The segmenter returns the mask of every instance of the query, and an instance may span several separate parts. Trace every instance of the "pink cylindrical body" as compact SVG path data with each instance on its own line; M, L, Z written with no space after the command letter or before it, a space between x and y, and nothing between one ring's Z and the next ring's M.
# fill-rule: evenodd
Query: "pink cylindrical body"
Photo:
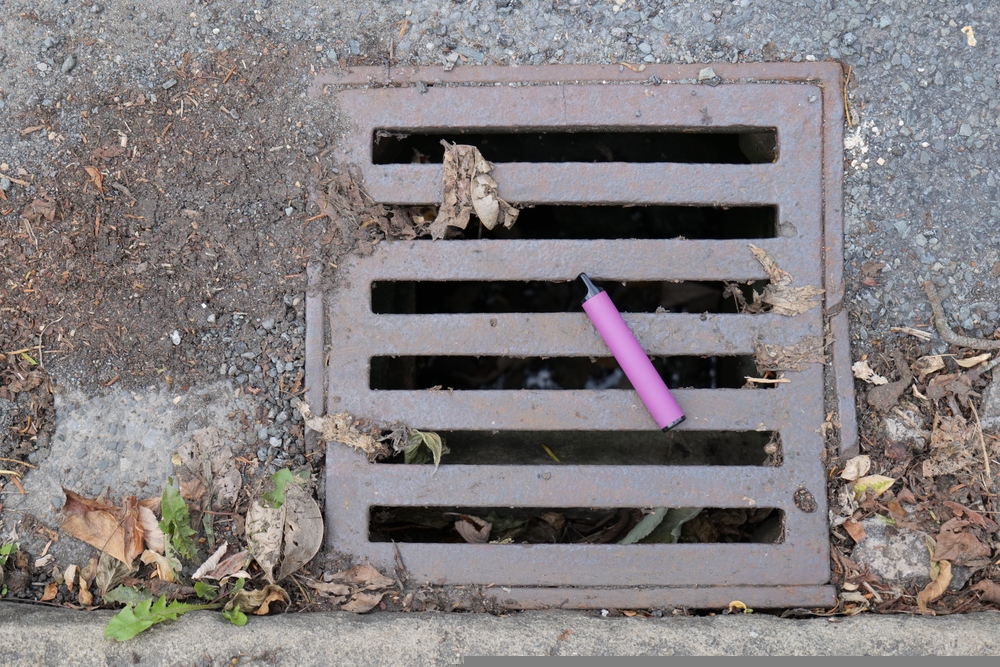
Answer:
M676 425L685 417L683 412L606 292L602 292L583 302L583 307L659 427L663 429Z

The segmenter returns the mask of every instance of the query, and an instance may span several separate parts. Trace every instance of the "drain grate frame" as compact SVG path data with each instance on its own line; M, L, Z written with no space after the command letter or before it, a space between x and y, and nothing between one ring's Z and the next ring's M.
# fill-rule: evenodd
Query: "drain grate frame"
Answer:
M355 126L344 145L370 196L383 203L431 204L440 198L441 165L372 164L371 143L375 129L458 127L774 127L779 135L779 160L769 164L498 164L494 170L503 198L523 204L608 204L777 205L780 236L756 241L802 284L825 285L825 305L793 318L771 315L626 314L625 318L651 355L752 354L754 338L785 346L808 336L833 335L831 363L788 375L792 383L767 392L736 390L677 390L676 395L690 417L681 428L704 430L778 430L786 460L778 468L465 465L420 466L374 465L345 446L332 442L327 449L327 545L390 570L397 558L393 544L368 542L368 506L413 505L576 507L654 506L779 507L786 513L785 540L781 544L603 545L466 545L406 543L397 546L410 576L419 583L497 586L481 592L505 607L722 606L737 598L760 608L832 604L821 436L816 432L830 407L840 414L842 455L857 447L846 316L842 306L842 71L836 63L718 65L719 86L697 83L698 66L649 66L641 75L615 66L577 66L392 70L365 67L316 84L334 84L338 105ZM767 277L741 241L620 240L385 242L368 258L350 258L338 268L338 286L326 294L327 318L315 268L307 301L307 399L325 408L437 430L641 430L655 427L632 391L379 391L368 389L369 356L447 354L527 356L604 356L607 352L582 313L374 315L370 306L370 283L383 280L567 280L585 266L590 274L608 280L761 280ZM811 514L795 507L794 493L809 488L820 507ZM323 327L330 326L329 363L323 364Z

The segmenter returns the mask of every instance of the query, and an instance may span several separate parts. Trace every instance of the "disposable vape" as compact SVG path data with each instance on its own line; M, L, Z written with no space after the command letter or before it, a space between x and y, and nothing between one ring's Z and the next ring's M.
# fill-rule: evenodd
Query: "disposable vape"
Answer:
M581 273L577 279L586 291L582 306L661 430L666 431L685 420L685 415L606 292L593 284L586 274Z

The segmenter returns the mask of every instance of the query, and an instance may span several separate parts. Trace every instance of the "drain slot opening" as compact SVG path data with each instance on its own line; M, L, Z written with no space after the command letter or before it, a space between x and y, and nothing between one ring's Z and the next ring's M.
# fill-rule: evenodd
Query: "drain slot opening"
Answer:
M743 164L776 162L778 153L776 128L731 128L708 131L701 129L674 128L649 131L611 131L600 129L541 131L528 129L487 131L472 128L457 132L452 128L445 130L415 130L377 128L372 134L372 162L377 165L421 163L443 163L444 149L440 141L478 146L485 158L495 163L521 162L540 163L557 163L562 162L691 163Z
M645 517L643 508L595 508L393 507L372 506L369 511L369 540L373 542L446 543L463 544L467 543L456 527L456 522L468 523L470 527L482 527L473 517L492 524L484 541L496 544L575 544L616 545ZM756 543L778 544L784 542L784 512L776 508L704 508L691 519L681 523L678 544Z
M370 388L376 390L413 390L437 388L447 390L514 390L523 389L568 390L632 389L631 385L613 357L591 359L586 357L550 357L440 356L375 356L370 358ZM740 388L747 384L746 376L756 377L754 358L750 355L701 357L687 356L661 357L652 359L654 366L670 388L694 388L699 389ZM775 386L752 384L754 388L765 390Z
M659 431L437 431L451 451L441 459L441 465L541 465L546 466L577 465L679 466L779 466L782 457L779 433L771 431L706 431L674 430L666 433ZM402 464L404 458L400 455L387 460L382 464Z
M516 281L375 281L371 288L371 303L374 314L552 313L557 312L581 312L580 288L572 282ZM660 308L677 313L736 313L740 311L731 290L737 290L748 304L753 302L753 291L760 293L769 281L761 280L743 284L736 283L688 281L674 282L632 282L594 281L597 285L605 289L620 311L630 313L654 313Z

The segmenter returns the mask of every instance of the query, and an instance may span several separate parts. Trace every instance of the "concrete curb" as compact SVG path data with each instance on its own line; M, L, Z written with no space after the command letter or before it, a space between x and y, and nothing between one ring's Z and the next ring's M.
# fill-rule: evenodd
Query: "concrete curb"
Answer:
M625 618L605 619L579 612L529 612L500 617L481 614L377 614L358 616L340 612L300 614L251 619L245 628L231 626L216 613L196 612L154 628L125 644L103 639L103 629L111 612L85 613L0 603L0 662L10 667L64 664L80 666L224 665L237 658L250 664L375 666L459 664L462 656L479 655L1000 655L1000 614L986 613L954 617L865 616L839 619L784 620L771 616L668 617L661 619Z

